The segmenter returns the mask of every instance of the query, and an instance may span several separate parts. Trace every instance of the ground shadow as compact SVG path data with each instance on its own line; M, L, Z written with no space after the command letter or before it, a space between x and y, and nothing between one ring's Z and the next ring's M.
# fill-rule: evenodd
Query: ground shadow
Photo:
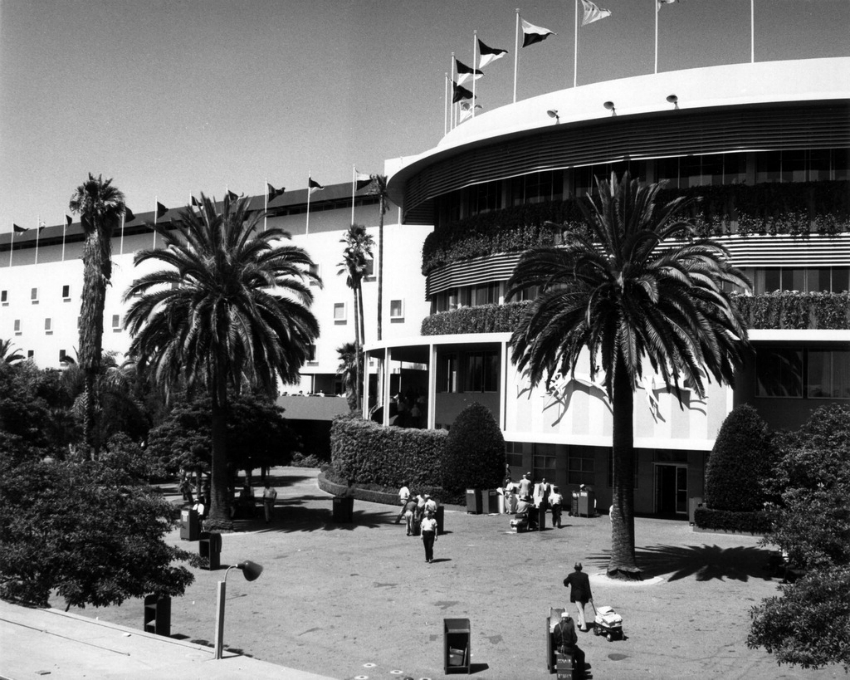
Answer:
M266 524L261 511L256 518L235 521L235 527L237 531L282 532L286 533L297 532L332 531L351 531L358 527L364 527L372 529L385 525L394 525L394 519L383 512L354 511L353 516L353 522L347 523L334 522L330 503L325 507L305 507L296 502L276 506L274 517L270 524Z
M489 669L489 665L485 663L471 663L469 669L469 674L473 674L485 671Z
M746 582L751 578L771 581L771 575L767 568L771 552L762 548L740 546L728 548L706 545L679 546L659 545L655 546L636 548L636 558L644 579L666 576L669 582L693 577L696 581L731 580ZM605 569L609 560L610 550L602 554L594 555L589 558L596 566Z
M453 561L449 558L434 558L433 560L432 558L432 563L450 562Z

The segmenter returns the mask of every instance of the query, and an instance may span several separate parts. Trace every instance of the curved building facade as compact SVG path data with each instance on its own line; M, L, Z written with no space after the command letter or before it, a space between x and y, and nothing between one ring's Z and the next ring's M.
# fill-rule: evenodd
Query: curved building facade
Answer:
M404 224L435 226L423 245L422 267L431 314L423 320L421 335L367 346L371 358L383 360L382 395L372 386L371 403L390 403L397 390L402 414L416 404L418 426L447 429L466 404L475 400L489 407L506 437L511 470L553 480L565 491L592 484L603 508L610 502L612 410L604 392L587 372L570 377L555 376L549 388L531 387L510 362L508 340L524 301L505 302L505 284L523 250L536 245L554 245L579 217L575 201L593 191L595 179L626 172L647 182L667 181L666 196L697 195L702 198L690 215L700 231L726 243L735 264L751 275L753 291L740 291L736 302L748 323L756 357L739 371L734 388L710 383L705 400L686 388L675 394L648 372L635 398L636 511L686 516L690 498L702 496L706 460L724 418L737 403L752 403L772 427L795 427L822 403L850 403L850 324L847 292L850 287L850 57L721 66L616 80L550 93L481 114L450 131L435 148L405 161L388 180L391 197L402 206ZM379 414L389 424L394 405Z

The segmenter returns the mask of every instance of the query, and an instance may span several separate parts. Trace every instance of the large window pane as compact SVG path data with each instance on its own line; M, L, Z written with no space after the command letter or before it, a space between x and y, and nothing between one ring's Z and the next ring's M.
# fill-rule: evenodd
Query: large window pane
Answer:
M781 397L798 398L802 397L803 373L802 368L803 354L801 350L785 349L773 349L767 348L758 350L756 361L757 385L756 395L762 397Z
M810 398L822 398L845 399L850 398L850 351L821 351L809 350L808 355L807 394Z

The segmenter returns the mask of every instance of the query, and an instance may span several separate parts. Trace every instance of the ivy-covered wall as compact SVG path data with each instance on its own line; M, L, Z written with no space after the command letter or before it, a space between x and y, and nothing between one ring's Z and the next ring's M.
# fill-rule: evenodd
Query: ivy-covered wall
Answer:
M714 236L730 234L792 234L813 233L830 235L850 230L850 181L824 181L803 183L768 183L751 186L740 184L661 190L658 201L667 202L679 196L697 196L700 200L685 214L696 224L699 235ZM511 207L486 213L455 222L440 225L426 238L423 248L422 272L425 276L436 268L458 261L499 252L520 252L532 247L554 244L561 231L582 229L582 216L575 199ZM556 223L557 228L543 226L548 222Z
M754 296L734 295L733 301L750 329L850 329L850 293L803 293L783 291ZM517 324L529 302L515 302L502 305L496 304L462 308L432 315L423 319L421 327L421 335L444 335L474 333L512 332Z

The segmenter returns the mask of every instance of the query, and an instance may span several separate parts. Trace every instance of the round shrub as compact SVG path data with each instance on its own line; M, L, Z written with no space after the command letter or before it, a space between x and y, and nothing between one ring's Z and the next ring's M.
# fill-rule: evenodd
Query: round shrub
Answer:
M466 488L488 489L500 486L505 472L505 445L502 433L488 408L474 401L458 415L449 432L446 444L443 466L443 487L452 491L457 491Z
M768 477L776 458L771 436L766 425L754 408L748 405L742 405L735 408L726 418L720 430L707 464L705 490L705 505L711 509L743 512L760 510L768 499L762 488L762 481Z

